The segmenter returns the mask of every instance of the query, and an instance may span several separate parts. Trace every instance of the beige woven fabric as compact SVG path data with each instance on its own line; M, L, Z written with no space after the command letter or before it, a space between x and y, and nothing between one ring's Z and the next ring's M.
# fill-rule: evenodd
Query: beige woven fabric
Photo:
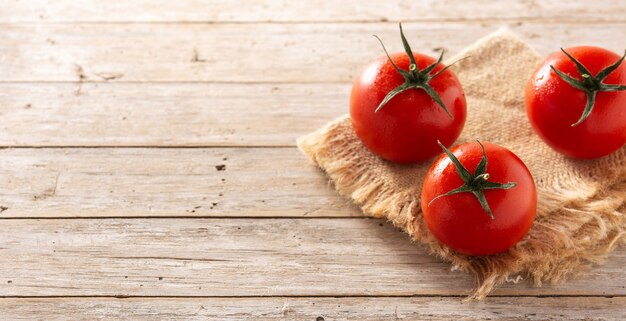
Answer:
M353 131L348 116L335 120L324 127L299 139L298 146L316 164L326 172L340 194L350 198L369 216L385 217L411 235L414 240L425 245L434 254L462 270L471 272L476 276L477 286L470 298L481 299L507 278L519 275L532 278L536 287L546 281L557 282L567 275L576 273L602 261L617 244L626 242L625 200L626 196L626 146L602 159L587 161L571 160L553 151L534 134L526 117L524 107L524 91L526 82L542 58L508 30L500 30L475 43L450 61L469 56L453 67L463 86L467 97L468 115L464 131L458 143L470 140L490 141L506 147L518 155L526 164L535 178L538 190L538 205L535 223L526 237L509 251L494 256L470 257L453 252L438 242L427 229L421 213L419 197L424 176L432 161L414 165L400 165L385 161L374 155L363 146Z

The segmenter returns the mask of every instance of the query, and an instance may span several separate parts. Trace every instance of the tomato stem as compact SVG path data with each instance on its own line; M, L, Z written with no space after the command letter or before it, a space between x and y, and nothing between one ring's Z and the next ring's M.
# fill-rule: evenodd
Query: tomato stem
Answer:
M436 66L440 64L443 58L444 51L442 51L437 61L420 71L415 60L412 50L403 32L401 22L399 25L401 38L405 51L408 56L410 62L409 71L400 69L394 62L389 55L382 41L378 36L374 35L381 45L388 59L396 71L404 77L405 81L406 82L390 91L374 111L377 112L393 98L400 93L411 89L416 90L423 90L447 113L450 118L454 119L454 117L447 108L436 91L429 84L430 80L438 76L453 64L446 66L432 76L431 73Z
M612 72L620 66L626 56L626 52L625 50L624 55L613 64L603 69L594 77L586 67L562 48L561 50L576 66L582 81L575 78L556 69L554 66L550 65L550 68L563 80L574 88L586 92L587 100L583 113L577 121L570 126L574 127L583 122L592 112L595 104L596 93L602 91L621 91L626 90L626 85L605 84L603 82L610 74Z
M455 167L460 178L463 180L464 184L459 187L437 196L430 201L428 205L429 206L436 200L443 197L455 194L468 192L473 194L477 199L482 207L492 220L495 219L484 194L484 190L495 189L510 189L518 185L514 182L500 183L489 181L490 174L486 172L488 161L484 147L480 141L476 141L481 147L483 155L473 174L468 171L460 162L456 156L452 153L438 140L439 145L448 156Z
M473 182L472 182L475 187L483 182L488 180L490 176L489 173L483 173L485 174L481 174L474 177Z

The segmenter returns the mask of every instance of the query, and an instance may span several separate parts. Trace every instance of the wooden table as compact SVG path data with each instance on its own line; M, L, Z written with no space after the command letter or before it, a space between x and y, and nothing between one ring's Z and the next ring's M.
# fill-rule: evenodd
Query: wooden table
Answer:
M484 303L461 302L473 286L471 277L434 258L384 221L367 218L332 190L323 174L308 163L295 147L295 138L346 112L351 80L362 65L383 52L371 34L378 34L392 51L401 50L396 21L402 20L414 50L434 55L439 47L454 53L501 26L508 26L542 54L576 44L600 45L621 53L626 46L626 1L505 1L389 1L365 5L363 1L147 1L5 1L0 8L0 146L0 319L217 320L313 320L626 319L626 250L618 249L603 266L594 268L579 278L559 285L534 288L526 281L500 287Z

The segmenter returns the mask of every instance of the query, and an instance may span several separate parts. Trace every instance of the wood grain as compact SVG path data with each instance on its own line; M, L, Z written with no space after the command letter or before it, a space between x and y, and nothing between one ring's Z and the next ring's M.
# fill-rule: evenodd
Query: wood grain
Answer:
M296 138L313 130L348 111L349 84L235 84L213 83L88 83L82 85L80 96L75 94L76 85L71 83L20 83L16 84L0 83L0 146L295 146Z
M371 34L380 34L391 51L401 50L396 24L400 19L415 50L434 55L442 47L452 54L502 26L508 26L542 54L573 45L592 43L621 53L625 42L626 4L622 0L597 2L590 10L588 1L416 1L396 0L364 5L358 1L166 1L61 1L9 0L0 7L0 146L46 148L0 148L0 314L1 320L125 319L258 320L476 320L489 319L620 320L626 318L626 250L615 251L606 263L563 285L534 288L525 281L503 285L484 303L464 304L460 299L472 289L472 278L431 256L383 221L360 217L359 210L334 192L325 179L293 146L295 138L346 112L351 79L367 61L383 53ZM212 148L82 148L87 147L208 147Z
M411 243L406 235L379 220L355 218L332 219L93 219L3 220L0 229L0 296L298 296L465 295L472 287L472 280L468 274L450 270L450 266L429 255L420 247ZM555 287L534 288L524 283L506 285L495 291L493 295L571 295L626 296L626 250L613 253L605 265L593 269L579 278Z
M101 1L93 0L77 2L67 1L59 1L13 0L4 5L11 10L0 11L0 21L11 22L127 22L255 22L264 21L287 22L320 21L330 22L335 21L369 22L376 21L439 21L443 20L508 19L542 20L553 19L569 21L623 21L626 14L626 6L622 0L595 2L591 11L588 1L582 0L559 1L555 0L539 1L508 0L495 2L486 0L475 1L449 0L445 1L427 0L417 1L401 0L374 2L363 5L362 1L353 0L339 1L316 1L296 2L284 0L272 1L213 1L209 0L183 1L164 1L157 3L148 0L132 1Z
M230 82L350 82L362 66L375 57L382 56L382 50L371 34L378 34L387 44L390 51L401 51L397 23L266 24L55 24L51 25L29 24L9 24L2 27L0 37L4 49L0 61L0 82L63 81L67 82L144 81L170 82L177 81ZM542 54L573 45L588 44L603 46L618 52L623 50L625 24L589 24L537 23L530 24L514 23L509 26ZM406 23L405 31L415 51L435 55L434 49L443 47L454 53L499 28L501 23L456 23Z
M356 298L184 298L129 298L125 299L99 298L10 299L0 299L0 317L9 320L31 320L34 315L49 321L73 319L78 320L218 320L222 321L237 320L277 320L302 321L327 320L395 321L400 320L440 321L499 320L624 320L626 316L626 297L607 298L599 297L584 298L576 297L553 298L515 297L493 297L482 303L462 303L460 298L411 298L399 297L365 298Z
M156 216L273 216L317 217L324 216L360 216L360 211L339 195L330 187L325 176L305 159L296 148L229 148L183 149L123 148L55 149L0 149L0 179L3 183L0 192L0 218L17 217L103 217Z

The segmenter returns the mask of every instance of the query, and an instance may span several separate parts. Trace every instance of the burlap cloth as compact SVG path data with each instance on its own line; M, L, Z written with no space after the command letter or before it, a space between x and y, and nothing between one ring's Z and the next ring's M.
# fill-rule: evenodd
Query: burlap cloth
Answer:
M385 217L412 236L413 240L426 246L431 253L451 263L456 268L473 273L476 279L476 287L469 298L482 299L498 285L507 279L519 276L532 279L537 287L547 281L554 283L566 276L582 271L594 264L599 264L617 245L626 241L625 199L626 195L626 146L606 158L588 161L569 159L553 151L534 134L526 117L524 108L524 91L527 80L542 58L508 30L502 29L484 38L449 60L470 56L453 67L465 90L468 105L467 122L458 143L476 139L497 143L513 151L525 162L535 179L538 190L538 206L534 225L524 239L507 252L492 256L472 257L455 253L438 242L426 227L421 211L419 198L424 176L432 161L414 165L400 165L385 161L369 152L356 137L347 115L298 140L298 146L317 165L327 173L338 193L352 199L368 216Z

